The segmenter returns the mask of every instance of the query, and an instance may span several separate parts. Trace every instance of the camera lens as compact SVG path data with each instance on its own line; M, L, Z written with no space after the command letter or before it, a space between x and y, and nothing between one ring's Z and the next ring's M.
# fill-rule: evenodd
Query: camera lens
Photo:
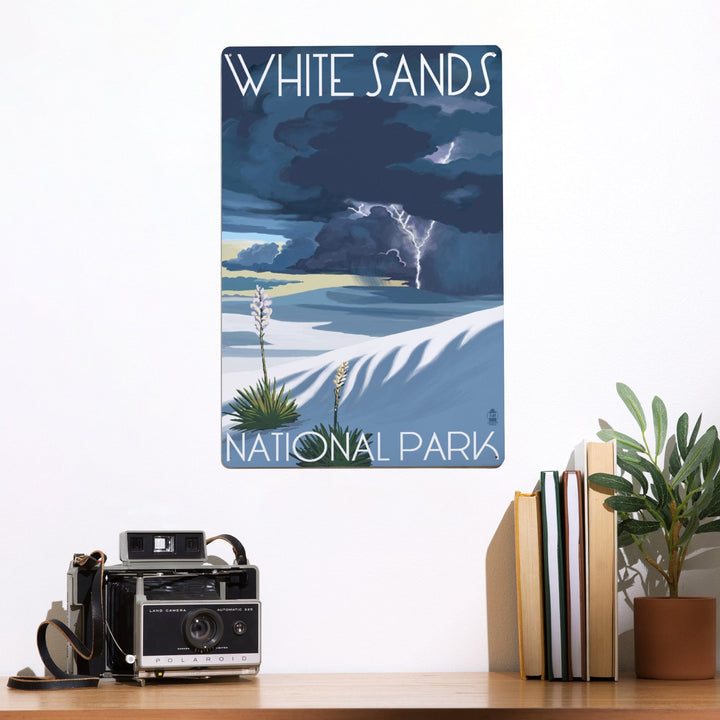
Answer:
M214 648L219 642L222 637L223 631L223 623L219 614L213 610L205 608L201 608L191 612L184 618L183 625L183 629L185 637L190 646L198 650L208 650Z

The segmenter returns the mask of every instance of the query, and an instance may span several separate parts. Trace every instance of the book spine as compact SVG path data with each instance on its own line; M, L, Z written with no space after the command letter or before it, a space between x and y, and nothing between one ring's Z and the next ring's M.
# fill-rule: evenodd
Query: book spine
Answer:
M547 679L567 680L567 653L564 558L562 524L562 509L558 471L544 471L541 475L541 498L542 506L543 546L545 597L545 623L546 675Z
M614 474L615 470L616 446L614 442L587 442L588 511L587 552L588 571L587 598L587 639L589 651L588 673L591 678L617 679L617 525L615 512L604 505L604 501L613 494L612 490L596 485L589 480L593 473L600 472Z

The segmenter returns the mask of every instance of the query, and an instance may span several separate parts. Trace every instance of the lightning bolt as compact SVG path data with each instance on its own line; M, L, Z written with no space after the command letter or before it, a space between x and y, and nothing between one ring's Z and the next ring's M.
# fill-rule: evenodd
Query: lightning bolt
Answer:
M430 237L435 224L435 220L430 221L424 232L421 232L414 217L404 210L400 204L383 204L379 203L373 204L360 202L347 206L349 210L363 217L367 217L370 213L371 209L376 206L385 208L389 214L409 240L415 249L416 265L415 288L421 289L420 273L423 249ZM452 149L453 143L447 155L448 159ZM396 251L399 258L400 253Z
M390 248L390 249L383 253L379 253L379 255L383 255L388 256L394 254L400 264L404 267L408 266L402 258L398 249L394 248Z
M355 206L351 205L347 207L349 210L363 217L369 216L372 206L366 203L360 202Z
M421 267L422 251L430 236L435 223L435 220L431 221L425 232L421 235L418 230L413 217L403 209L401 205L392 204L394 205L384 206L414 246L416 254L416 270L415 287L421 290L421 283L420 279Z
M454 139L450 144L446 154L441 158L438 161L439 164L447 164L450 162L451 156L453 152L455 144Z

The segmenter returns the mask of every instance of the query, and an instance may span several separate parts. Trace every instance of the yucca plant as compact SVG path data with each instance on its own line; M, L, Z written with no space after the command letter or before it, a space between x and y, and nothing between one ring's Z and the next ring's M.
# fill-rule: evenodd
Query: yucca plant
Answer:
M228 404L234 412L228 414L234 422L230 429L245 431L259 431L277 428L295 422L299 417L295 400L291 399L289 391L286 392L284 384L278 391L277 382L273 380L272 385L263 378L253 387L237 390L238 395Z
M364 435L361 429L352 429L338 425L328 426L321 424L313 426L311 434L306 433L300 439L297 445L297 454L292 455L297 461L298 467L370 467L373 461L368 451L371 441L371 433Z
M285 391L285 384L278 390L276 380L269 380L265 355L265 334L272 312L272 302L264 288L257 287L250 307L255 329L259 339L263 378L254 386L237 391L237 396L228 404L234 412L228 414L234 421L232 430L253 431L273 429L293 423L300 417L295 400L291 399L289 391Z
M689 414L683 413L677 421L675 438L667 439L668 423L666 405L657 395L652 399L653 443L648 442L646 415L635 393L625 384L617 383L616 388L620 397L639 426L641 436L640 440L610 428L597 433L601 440L617 440L617 465L625 476L599 473L590 476L589 481L614 490L616 494L605 501L605 505L618 513L618 546L636 545L649 565L658 571L668 584L670 597L677 597L680 578L691 540L697 534L720 531L720 519L710 519L720 515L720 444L716 427L712 425L700 436L702 414L689 432ZM648 536L661 532L667 548L667 557L651 556L646 547Z
M366 467L372 464L370 449L372 433L364 434L362 430L357 428L342 427L338 420L338 412L343 388L348 377L349 363L345 361L338 366L333 380L334 394L333 423L329 427L322 424L314 426L311 432L303 435L298 444L297 454L293 454L298 466L345 466Z
M338 426L338 411L343 387L346 381L349 367L348 361L344 361L337 369L333 382L334 388L334 411L333 426Z
M251 304L251 312L254 322L255 330L259 337L263 378L266 385L269 384L265 354L264 334L272 312L272 302L265 290L259 286L256 286L256 291Z

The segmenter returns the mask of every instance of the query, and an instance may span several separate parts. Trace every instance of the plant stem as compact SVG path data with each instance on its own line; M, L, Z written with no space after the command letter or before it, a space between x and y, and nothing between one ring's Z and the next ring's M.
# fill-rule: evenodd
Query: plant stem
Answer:
M679 548L676 548L672 551L669 563L669 579L668 583L669 587L669 596L672 598L678 598L678 590L680 570L680 565L678 561L678 556Z
M657 455L655 455L653 461L653 455L649 447L646 437L645 430L641 429L641 433L642 439L645 449L645 451L648 457L653 463L657 468Z
M644 540L640 540L635 536L633 536L635 543L644 557L647 563L650 565L660 573L670 586L671 581L670 577L666 571L654 560L653 560L645 550L643 546Z
M261 325L259 332L259 337L261 353L262 365L264 380L266 385L270 384L269 383L264 348L264 331Z
M671 529L670 534L667 539L668 550L670 554L668 568L670 597L674 598L678 598L678 590L679 580L682 564L679 560L680 547L678 545L678 541L682 526L682 522L677 511L677 504L674 499L669 506L671 517Z
M334 385L334 418L333 425L336 429L338 426L338 412L342 389L346 380L349 363L344 360L337 369L333 383Z
M687 543L682 550L679 562L678 575L678 579L682 570L689 545Z

